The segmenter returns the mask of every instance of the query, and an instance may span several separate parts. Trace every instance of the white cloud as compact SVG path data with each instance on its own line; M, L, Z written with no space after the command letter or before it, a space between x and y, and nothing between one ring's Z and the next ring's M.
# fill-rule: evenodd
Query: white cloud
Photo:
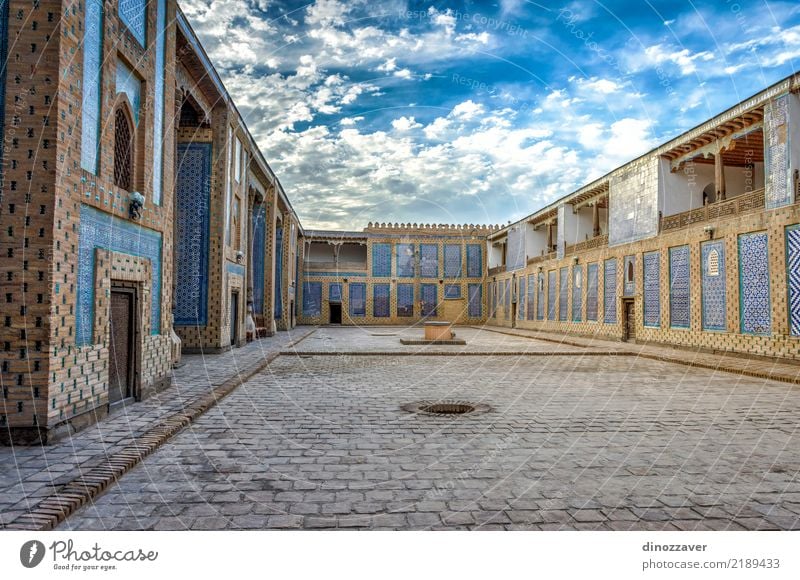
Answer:
M405 132L422 127L420 123L416 122L415 118L413 117L401 117L392 121L391 124L394 129L399 132Z
M484 111L484 106L471 100L468 100L455 106L452 111L452 115L456 117L460 117L465 120L468 120L473 118Z

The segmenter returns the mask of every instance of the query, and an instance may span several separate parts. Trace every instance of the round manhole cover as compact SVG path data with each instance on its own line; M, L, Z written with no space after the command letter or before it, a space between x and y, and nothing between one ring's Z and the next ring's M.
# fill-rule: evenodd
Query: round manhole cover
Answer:
M408 412L419 414L445 416L470 415L484 413L490 410L490 406L483 403L476 403L465 401L444 400L442 401L420 401L402 406L402 409Z

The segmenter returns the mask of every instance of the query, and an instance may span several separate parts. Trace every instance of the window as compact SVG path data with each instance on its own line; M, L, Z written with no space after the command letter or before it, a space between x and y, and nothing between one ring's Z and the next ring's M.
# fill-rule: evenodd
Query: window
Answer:
M117 186L126 190L131 191L132 182L133 144L133 137L130 125L127 116L121 107L116 110L115 117L114 172L114 181Z

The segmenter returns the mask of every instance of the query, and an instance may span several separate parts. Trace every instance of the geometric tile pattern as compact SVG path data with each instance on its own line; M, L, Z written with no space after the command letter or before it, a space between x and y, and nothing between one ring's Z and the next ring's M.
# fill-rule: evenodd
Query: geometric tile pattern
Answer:
M624 280L623 291L625 296L632 296L635 292L635 256L624 256Z
M372 245L372 277L391 277L391 245L382 243L380 244L377 243Z
M786 232L788 288L789 298L790 331L793 336L800 336L800 225L795 225L787 228Z
M534 320L535 313L534 304L535 300L536 284L536 279L534 274L530 274L527 278L527 320Z
M329 303L342 303L342 283L329 283L328 299Z
M587 303L586 307L587 313L586 315L587 321L597 321L598 315L598 263L590 263L587 267Z
M396 244L396 259L397 277L414 277L414 244Z
M282 285L283 253L282 249L283 243L283 226L276 227L275 254L275 275L273 279L275 287L274 294L274 319L279 321L282 317L282 300L281 296L282 290Z
M508 320L510 319L511 309L511 280L506 278L505 283L505 289L503 299L503 304L505 308L505 319Z
M264 310L264 284L265 262L266 218L266 205L263 203L256 206L254 209L252 221L253 237L253 254L251 259L252 265L253 291L253 305L254 313L258 315L262 315Z
M117 94L124 93L127 97L133 112L134 123L138 126L141 102L142 83L136 75L122 60L118 58L116 64L116 87L115 89Z
M739 235L739 258L741 321L741 333L766 335L771 332L771 312L768 255L768 239L766 231Z
M390 317L390 284L375 284L373 287L373 317Z
M559 320L563 321L567 320L568 314L568 267L561 267L559 273Z
M482 317L482 284L478 283L470 283L468 286L468 313L469 317L478 318Z
M439 259L438 258L438 244L420 244L420 277L427 278L438 278Z
M82 118L81 139L81 167L93 174L97 174L97 167L100 125L100 108L102 67L103 23L103 0L86 0L83 41L83 72L81 114Z
M461 277L462 269L462 249L460 245L448 244L444 244L444 276L447 278L456 278Z
M520 277L519 281L518 304L518 317L521 321L525 319L525 308L526 286L525 287L526 280L524 277Z
M545 297L544 280L544 275L543 271L538 273L537 288L537 301L536 316L537 320L544 320Z
M548 320L556 320L556 292L557 274L555 270L548 271L548 286L547 290L548 298Z
M349 283L349 295L350 317L362 317L366 316L366 283Z
M605 261L604 268L604 323L609 324L615 324L617 320L616 304L617 300L616 288L617 274L617 259L610 259Z
M437 316L438 285L434 284L421 284L420 288L421 298L423 302L422 313L423 316L430 316L434 317Z
M643 255L644 270L643 324L648 327L660 327L660 252L650 252Z
M792 190L789 186L790 178L790 161L789 157L790 145L790 133L787 129L789 118L788 104L789 94L774 98L766 104L764 121L765 127L765 171L766 175L765 192L765 208L771 209L792 203Z
M462 296L462 289L460 284L444 284L444 297L448 299L460 299Z
M302 309L303 315L310 316L318 316L321 314L322 294L322 282L303 282L303 294Z
M174 306L175 325L203 326L207 324L207 303L211 166L212 143L190 143L178 145L175 191L176 201L175 289Z
M397 283L397 316L405 317L409 317L413 316L414 290L413 284L403 283Z
M162 237L160 233L145 228L138 224L123 220L89 206L81 205L80 216L76 318L76 345L92 344L93 336L95 294L95 249L98 248L150 259L152 275L150 296L151 304L151 335L160 335L161 295L161 265Z
M146 29L146 0L119 0L119 18L143 48L146 41L145 35Z
M153 147L153 185L152 194L153 204L161 205L163 167L163 151L164 137L163 133L164 119L165 56L166 26L166 0L158 0L157 5L156 28L155 65L153 123L154 142Z
M476 244L468 244L466 247L467 271L467 277L480 278L483 276L482 265L482 259L481 246Z
M670 327L686 328L690 327L690 253L689 246L671 247L669 251L670 263Z
M506 251L506 271L509 272L525 267L525 234L524 232L525 226L516 226L508 229Z
M582 317L582 290L583 286L582 281L582 266L576 265L573 268L572 313L572 320L575 322L580 322Z
M722 331L726 330L726 275L724 245L723 241L711 241L701 244L702 300L702 330L709 330Z

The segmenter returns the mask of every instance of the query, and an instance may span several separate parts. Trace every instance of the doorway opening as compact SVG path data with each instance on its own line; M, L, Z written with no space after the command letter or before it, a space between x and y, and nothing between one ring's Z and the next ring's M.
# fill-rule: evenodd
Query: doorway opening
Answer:
M627 342L635 342L636 336L636 327L635 304L634 300L623 300L623 340Z
M329 324L342 324L342 310L341 303L329 303Z
M136 360L137 356L136 343L136 292L135 288L117 287L111 287L109 316L110 330L109 359L109 382L108 387L109 411L114 411L134 401L135 397Z
M239 292L231 292L230 327L230 344L233 346L237 344L239 340L239 326L238 322L239 318Z

